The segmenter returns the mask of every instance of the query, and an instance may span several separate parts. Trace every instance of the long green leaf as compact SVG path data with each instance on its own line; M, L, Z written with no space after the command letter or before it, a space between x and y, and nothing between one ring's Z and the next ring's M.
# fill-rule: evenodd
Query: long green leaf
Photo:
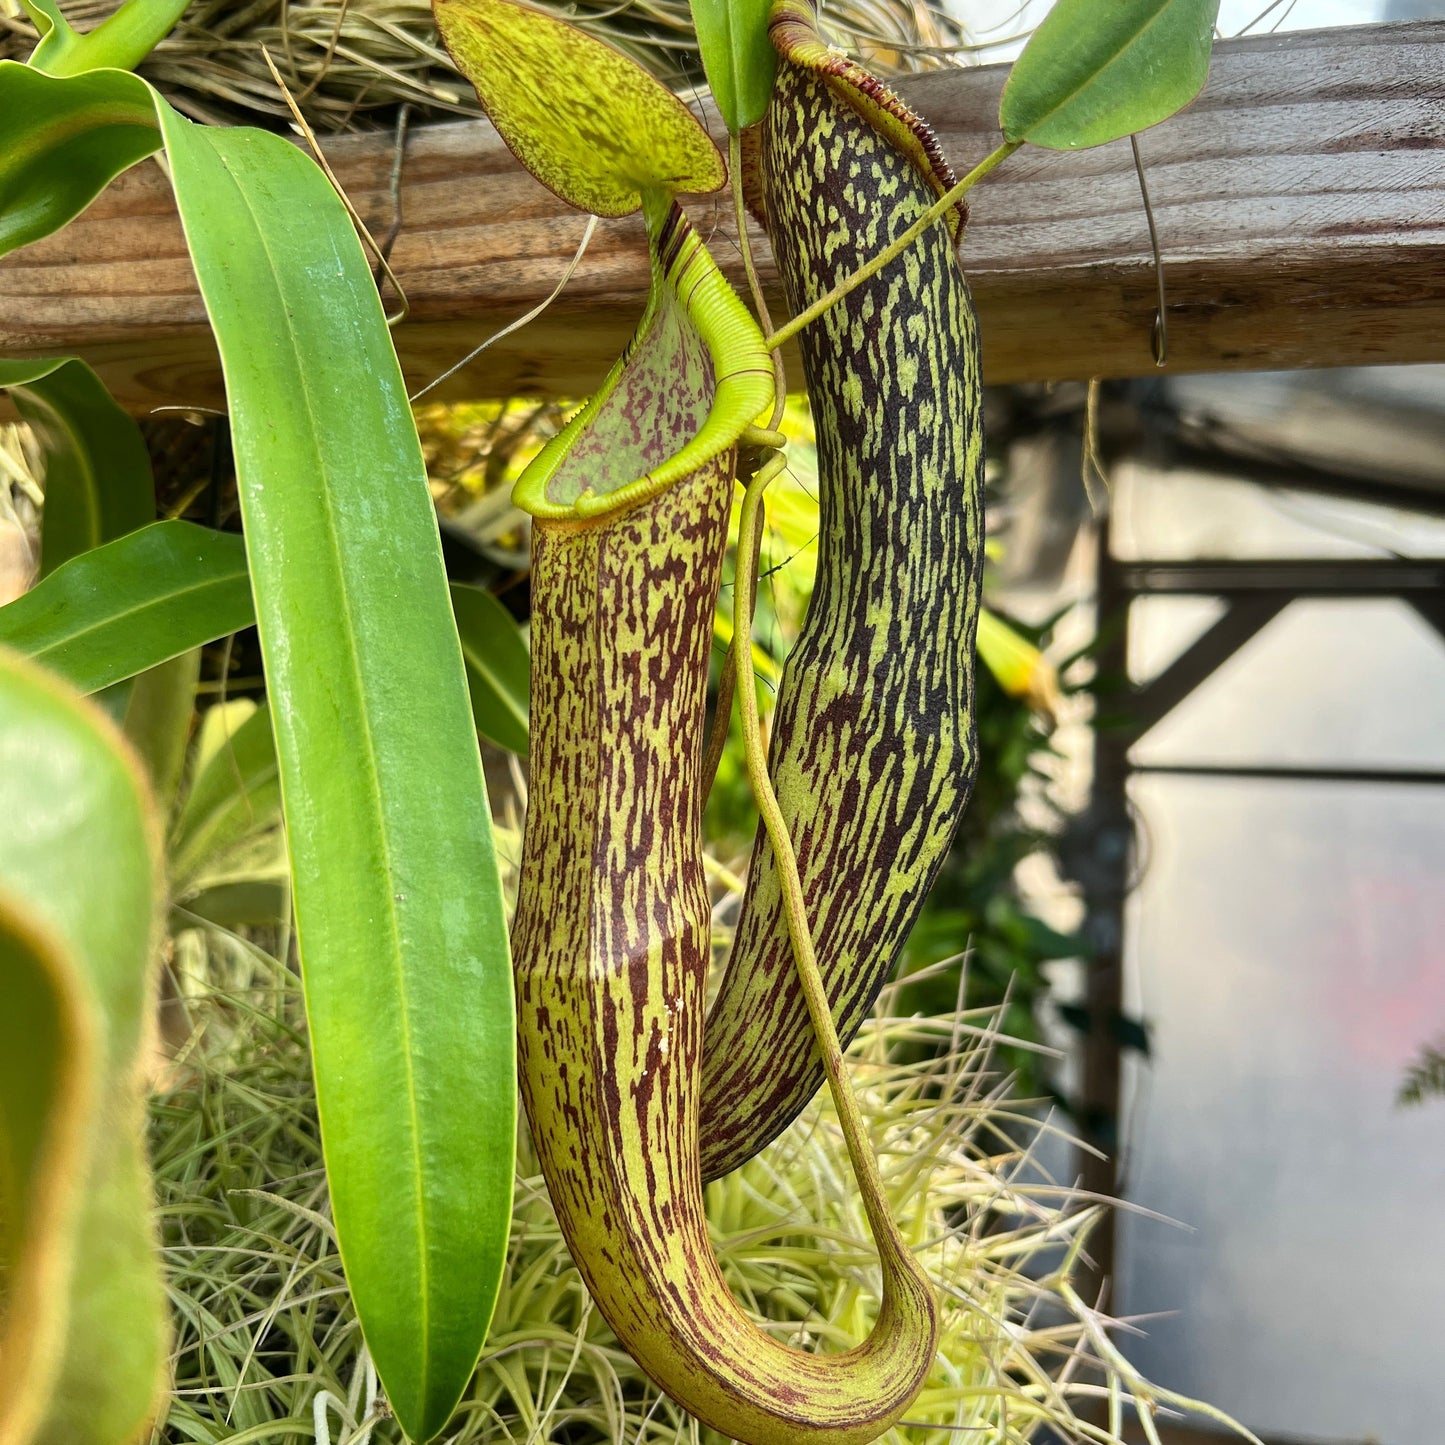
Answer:
M94 692L253 623L255 614L242 539L181 521L158 522L70 560L39 585L0 610L0 641L49 667L84 692Z
M323 1141L341 1252L368 1344L398 1420L413 1439L428 1440L443 1428L473 1370L496 1296L510 1219L515 1088L511 984L505 920L480 765L420 448L376 289L348 215L317 168L282 138L253 130L200 128L163 107L160 112L180 213L225 370L247 545L278 750Z
M1059 0L1032 36L1011 70L1000 104L1000 124L1006 139L1062 150L1096 146L1154 125L1192 101L1206 80L1220 0Z
M449 590L467 671L467 678L476 730L501 746L525 757L528 749L528 711L530 680L530 655L513 618L492 595L480 589L454 583Z
M24 128L18 161L0 167L0 249L20 244L69 220L139 150L111 144L97 129L113 122L123 137L157 118L164 132L184 227L222 354L280 759L324 1142L343 1257L369 1345L399 1420L419 1440L440 1430L471 1373L495 1298L509 1222L515 1101L511 991L505 924L485 797L419 446L375 289L346 213L316 168L278 136L194 128L133 77L111 71L62 80L0 66L0 104L21 114L32 100L41 120ZM80 137L80 150L67 167L66 143Z
M56 230L83 211L115 176L160 148L152 94L143 81L119 71L97 71L63 81L14 61L0 61L0 116L4 116L4 147L0 149L0 256Z
M96 1040L93 1018L74 962L58 939L35 920L22 905L0 892L0 977L4 982L4 1007L0 1009L0 1277L6 1284L0 1299L0 1445L27 1440L44 1411L64 1343L75 1219L87 1156L86 1111L95 1093Z
M0 889L21 902L75 960L100 1030L98 1067L88 1107L87 1165L81 1187L73 1260L63 1307L67 1316L65 1341L43 1422L31 1439L38 1445L116 1445L136 1439L156 1412L165 1357L164 1307L143 1146L139 1059L155 1005L154 955L159 847L158 826L138 767L102 714L32 664L5 652L0 659Z
M769 0L691 0L691 10L701 55L714 100L730 132L735 133L761 119L769 104L776 72L777 55L768 37Z
M38 362L0 361L0 387L8 389L22 419L32 426L45 449L45 505L42 517L40 578L73 557L152 522L155 515L154 481L148 451L136 423L119 408L91 368L78 358Z

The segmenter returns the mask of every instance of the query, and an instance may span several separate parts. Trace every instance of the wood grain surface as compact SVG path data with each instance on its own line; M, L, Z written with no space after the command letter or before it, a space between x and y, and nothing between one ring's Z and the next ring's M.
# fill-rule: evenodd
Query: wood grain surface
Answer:
M1419 22L1233 40L1218 46L1209 85L1197 103L1140 140L1166 264L1169 370L1187 371L1445 360L1445 22ZM992 382L1139 375L1153 370L1149 338L1156 297L1147 226L1127 141L1065 156L1025 148L977 190L963 255L980 310L986 378ZM221 405L219 370L167 185L154 160L123 176L67 230L0 261L0 355L75 351L93 362L127 408ZM409 382L417 388L551 291L579 242L586 222L524 174L485 121L415 127L406 143L400 192L402 223L392 256L412 310L395 334ZM642 307L647 260L639 221L603 222L565 294L543 318L498 344L433 396L585 395L618 352ZM1005 66L915 76L899 88L937 128L946 154L961 171L996 145L995 114ZM371 133L322 142L348 194L377 234L392 224L393 138ZM688 209L733 277L742 277L726 202L703 197ZM755 235L766 279L775 280L765 239Z

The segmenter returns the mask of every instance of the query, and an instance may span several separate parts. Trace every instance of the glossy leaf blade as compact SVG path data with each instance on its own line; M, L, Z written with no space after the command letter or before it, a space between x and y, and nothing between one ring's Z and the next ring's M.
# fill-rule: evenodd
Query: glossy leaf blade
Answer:
M1032 36L1011 70L1000 104L1000 124L1006 139L1062 150L1096 146L1156 124L1195 99L1207 76L1220 0L1059 0Z
M512 0L432 0L439 33L458 68L471 81L488 116L521 163L562 200L603 217L628 214L640 207L643 190L711 192L725 183L725 166L707 131L680 100L628 56L561 19Z
M153 1416L160 1393L165 1356L164 1306L143 1144L138 1060L154 1008L159 837L154 812L137 766L104 716L56 680L13 654L0 654L0 835L0 888L23 905L70 953L98 1023L98 1067L88 1107L87 1152L67 1293L65 1345L35 1445L111 1445L136 1439Z
M413 1439L428 1440L443 1428L473 1370L496 1296L510 1220L515 1089L512 995L506 929L486 799L424 464L376 289L349 218L317 167L280 137L247 129L201 128L164 109L161 115L183 225L223 360L246 534L279 759L324 1150L343 1261L369 1347L398 1420Z
M157 150L160 142L149 88L138 78L120 71L96 71L64 80L12 61L0 61L0 115L5 116L5 146L0 151L0 256L57 230L85 209L114 177Z
M489 592L456 583L449 590L467 672L467 679L476 730L497 744L524 757L528 750L528 713L530 682L530 656L514 619Z
M769 0L691 0L691 9L701 55L714 100L730 132L735 133L760 120L768 107L777 66L777 55L768 37Z
M4 980L5 1007L0 1010L0 1276L6 1283L0 1302L0 1443L27 1440L45 1408L64 1339L75 1218L86 1157L86 1108L94 1095L95 1041L92 1018L73 961L53 934L41 927L25 908L0 890L0 979Z
M67 560L155 520L154 482L149 455L137 424L117 405L91 368L77 358L39 362L0 361L0 388L8 389L22 419L34 429L46 452L45 503L42 518L40 575L42 579Z
M255 617L242 539L181 521L154 523L70 560L28 593L0 609L0 642L46 665L82 691L91 693L251 624Z

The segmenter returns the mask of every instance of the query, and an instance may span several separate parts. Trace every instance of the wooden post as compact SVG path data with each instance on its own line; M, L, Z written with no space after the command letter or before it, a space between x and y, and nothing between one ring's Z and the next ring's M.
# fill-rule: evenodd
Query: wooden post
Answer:
M1140 138L1163 249L1169 302L1169 369L1181 371L1445 360L1445 132L1440 103L1445 61L1445 22L1417 22L1221 42L1205 94L1185 112ZM1129 145L1061 155L1025 148L976 191L964 255L978 303L991 383L1148 373L1156 279ZM150 161L123 177L68 229L0 261L0 355L77 352L91 360L127 407L220 406L219 370L165 180ZM408 378L418 387L549 294L578 244L585 222L525 175L485 121L414 128L405 150L400 199L403 222L392 256L412 306L396 337ZM639 224L604 222L567 292L544 317L487 352L436 396L582 396L617 355L640 311L648 274ZM905 97L934 123L949 158L962 169L993 149L1002 66L938 72L901 83ZM394 219L391 136L372 132L323 142L344 187L378 235ZM703 197L689 208L726 267L742 278L727 201ZM765 239L754 233L766 279L774 278Z

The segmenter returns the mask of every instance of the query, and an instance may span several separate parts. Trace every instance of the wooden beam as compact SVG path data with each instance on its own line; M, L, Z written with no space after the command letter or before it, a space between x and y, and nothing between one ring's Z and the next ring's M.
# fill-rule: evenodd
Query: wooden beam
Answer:
M1167 267L1169 368L1179 371L1445 360L1445 23L1423 22L1251 38L1220 44L1207 90L1189 110L1140 138ZM977 191L964 254L982 317L986 376L994 382L1136 375L1153 370L1149 341L1156 291L1144 214L1127 142L1062 156L1025 148ZM153 161L122 178L67 230L0 261L0 355L76 351L91 360L128 407L220 404L219 372L166 184ZM409 379L418 386L549 293L580 240L584 222L525 175L484 121L416 128L404 153L401 230L392 256L412 307L396 338ZM641 306L647 274L636 221L603 223L565 295L544 318L496 346L437 395L584 395L619 351ZM1002 66L935 73L904 82L905 97L932 120L954 165L966 167L992 149ZM378 233L392 221L390 136L372 133L326 140L325 149L354 203ZM704 198L690 208L732 275L741 277L726 203Z

